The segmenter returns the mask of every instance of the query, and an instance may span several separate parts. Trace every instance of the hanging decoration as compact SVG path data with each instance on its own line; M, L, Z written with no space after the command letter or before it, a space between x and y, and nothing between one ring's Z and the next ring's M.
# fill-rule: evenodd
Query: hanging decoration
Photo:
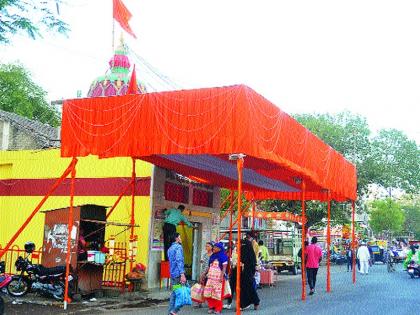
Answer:
M260 219L269 219L287 221L302 223L302 217L291 213L289 212L267 212L257 211L259 212L255 212L255 218ZM243 213L244 218L245 217L253 217L253 212L251 211L247 211Z

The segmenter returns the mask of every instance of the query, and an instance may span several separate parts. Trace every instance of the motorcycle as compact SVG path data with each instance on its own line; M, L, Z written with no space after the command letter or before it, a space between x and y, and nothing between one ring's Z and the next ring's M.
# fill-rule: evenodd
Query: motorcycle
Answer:
M21 272L19 275L12 276L12 279L7 286L7 290L10 295L16 297L20 297L30 292L36 292L48 297L52 297L57 300L63 300L65 288L65 280L66 266L60 266L48 268L40 264L33 264L28 258L31 253L35 250L35 244L31 242L25 243L25 252L28 254L23 257L19 256L15 263L16 270ZM71 272L68 279L69 285L69 297L74 293L74 276Z
M420 267L415 261L411 261L409 265L407 267L407 271L411 278L414 279L416 277L420 278Z

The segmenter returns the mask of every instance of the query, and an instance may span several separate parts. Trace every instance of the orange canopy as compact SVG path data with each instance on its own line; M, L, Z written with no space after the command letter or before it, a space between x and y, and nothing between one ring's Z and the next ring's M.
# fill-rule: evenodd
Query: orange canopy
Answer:
M207 183L234 189L237 185L236 162L229 161L229 153L246 153L243 177L244 190L252 191L255 199L271 198L276 199L301 199L300 179L305 179L307 199L326 200L326 190L330 191L332 199L339 200L356 199L356 168L337 152L327 145L279 108L245 85L236 86L130 95L101 98L74 99L65 101L63 107L61 156L66 157L85 156L91 154L104 158L108 157L129 156L142 159L162 167L174 170L182 174Z

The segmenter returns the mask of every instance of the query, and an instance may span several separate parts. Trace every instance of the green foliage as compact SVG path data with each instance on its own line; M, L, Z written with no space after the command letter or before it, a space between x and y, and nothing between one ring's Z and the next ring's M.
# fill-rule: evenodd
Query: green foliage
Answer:
M408 232L414 233L417 240L420 239L420 196L418 195L416 196L411 196L407 197L400 202L405 215L404 230Z
M377 184L389 189L391 194L391 188L397 188L402 189L408 193L417 192L420 187L420 150L415 141L409 140L405 134L398 130L392 129L387 130L381 130L377 136L372 140L372 158L371 167L377 170L375 180Z
M34 1L12 0L0 0L0 43L9 43L11 36L21 31L26 32L28 36L34 39L41 36L41 28L50 31L65 34L68 32L68 25L62 21L57 17L59 5L63 0L47 1Z
M46 93L42 88L32 81L30 73L22 66L11 64L0 65L0 109L5 111L12 112L25 117L55 126L59 126L60 120L58 113L46 100Z
M347 159L356 165L358 174L358 195L362 195L367 192L369 184L376 184L386 189L400 188L408 192L414 192L420 190L420 153L419 148L414 141L408 139L401 131L395 130L381 130L377 136L371 138L369 128L365 118L347 112L343 112L336 115L322 114L308 114L296 115L295 118L307 128L340 153Z
M384 231L395 233L402 232L405 218L404 213L399 204L391 199L390 197L385 200L377 200L372 203L370 207L371 209L369 222L372 229L375 233L380 233Z
M327 205L325 202L313 201L306 201L306 208L305 212L307 219L306 227L308 228L313 226L322 227L326 225L327 211ZM259 201L257 206L265 211L282 212L286 211L298 215L302 215L302 205L301 201L272 200ZM349 223L350 209L345 204L333 202L331 204L331 219L333 225Z

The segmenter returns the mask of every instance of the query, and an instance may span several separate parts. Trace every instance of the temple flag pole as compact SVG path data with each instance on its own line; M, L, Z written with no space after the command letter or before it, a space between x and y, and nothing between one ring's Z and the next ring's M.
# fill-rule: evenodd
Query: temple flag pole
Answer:
M331 279L330 262L331 254L330 250L331 240L331 196L330 191L328 191L327 212L327 292L331 292Z
M67 304L70 303L69 294L69 278L71 263L71 245L73 225L73 218L74 196L74 191L76 171L76 167L77 159L74 157L75 162L71 171L70 195L70 207L68 215L68 231L67 242L66 265L66 270L64 300L64 310L67 310ZM77 237L77 231L74 236Z
M302 253L301 258L302 264L301 268L302 280L302 284L301 299L304 300L306 299L306 270L305 253L306 227L305 228L306 222L306 210L305 197L306 185L304 180L302 180L302 202L301 200L302 206Z

